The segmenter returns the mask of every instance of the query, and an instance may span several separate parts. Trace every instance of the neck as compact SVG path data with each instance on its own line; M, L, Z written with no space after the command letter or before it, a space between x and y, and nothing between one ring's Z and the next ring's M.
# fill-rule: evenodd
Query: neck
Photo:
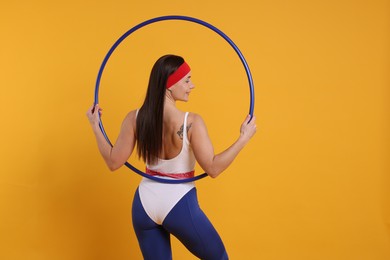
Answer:
M166 91L164 106L166 106L164 107L171 106L176 107L176 102L172 96L169 90Z

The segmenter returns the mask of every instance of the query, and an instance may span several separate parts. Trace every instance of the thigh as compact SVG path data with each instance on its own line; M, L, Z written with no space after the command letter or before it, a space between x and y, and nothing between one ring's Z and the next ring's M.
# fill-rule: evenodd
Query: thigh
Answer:
M138 241L140 247L145 260L153 260L157 259L166 260L171 260L172 258L170 239L170 235L162 226L155 223L146 213L143 207L139 197L138 188L134 197L132 209L132 215L133 227L135 231Z
M180 240L187 248L190 251L196 256L202 259L209 260L215 259L216 260L229 259L222 241L219 235L205 214L199 207L195 188L190 191L178 202L165 219L163 223L164 228Z

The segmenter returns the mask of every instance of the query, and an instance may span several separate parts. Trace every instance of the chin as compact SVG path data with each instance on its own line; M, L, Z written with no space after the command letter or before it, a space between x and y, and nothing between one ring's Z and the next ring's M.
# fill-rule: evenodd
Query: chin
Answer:
M180 101L187 102L189 101L189 97L187 97L189 96L185 97Z

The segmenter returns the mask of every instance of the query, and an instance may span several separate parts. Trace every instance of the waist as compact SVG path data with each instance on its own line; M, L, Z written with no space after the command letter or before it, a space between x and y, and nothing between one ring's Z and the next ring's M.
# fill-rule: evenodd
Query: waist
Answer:
M191 171L182 173L166 173L158 171L152 170L146 167L146 173L152 176L157 176L168 177L176 179L185 179L194 177L195 170Z

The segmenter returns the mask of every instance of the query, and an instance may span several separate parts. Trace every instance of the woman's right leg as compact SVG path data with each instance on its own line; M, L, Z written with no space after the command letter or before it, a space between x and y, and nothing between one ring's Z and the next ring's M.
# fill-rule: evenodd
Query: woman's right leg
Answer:
M229 259L223 243L219 235L207 217L199 207L196 192L196 188L193 188L179 201L166 217L162 225L168 231L176 237L186 246L189 251L202 260L224 260Z
M140 200L139 193L138 188L134 196L132 210L132 216L133 226L141 249L143 256L145 260L171 260L172 256L170 240L170 235L162 226L155 223L146 213Z

